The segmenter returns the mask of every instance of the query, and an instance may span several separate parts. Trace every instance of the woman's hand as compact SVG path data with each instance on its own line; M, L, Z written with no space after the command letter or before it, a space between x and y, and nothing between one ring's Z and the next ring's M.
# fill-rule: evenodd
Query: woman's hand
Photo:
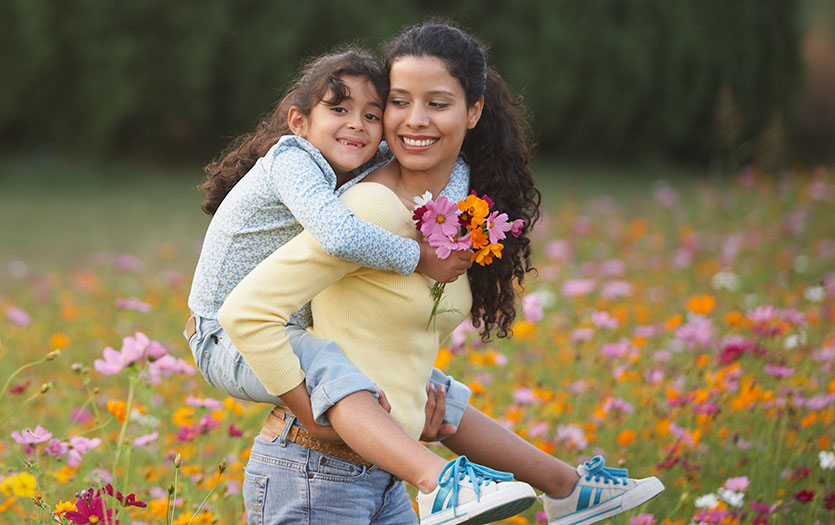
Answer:
M473 264L471 259L472 253L470 250L458 251L453 251L447 259L439 259L434 250L425 240L419 241L420 247L420 260L415 270L438 282L452 282L465 273Z
M428 382L426 387L427 395L427 402L425 408L425 422L423 431L420 437L421 441L436 441L443 437L451 436L457 432L457 427L449 423L443 423L446 405L446 390L444 386L440 384L436 389L434 383Z

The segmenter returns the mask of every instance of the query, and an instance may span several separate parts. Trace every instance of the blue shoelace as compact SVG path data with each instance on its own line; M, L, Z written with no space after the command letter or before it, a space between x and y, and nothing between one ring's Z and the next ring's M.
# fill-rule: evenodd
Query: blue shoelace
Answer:
M627 469L611 468L605 467L605 459L598 455L583 464L587 474L585 478L587 481L593 478L596 482L603 479L605 484L612 482L616 485L620 484L627 485L627 481L628 473Z
M450 461L443 469L439 475L438 480L438 484L442 487L452 484L452 498L448 500L455 510L455 514L457 517L457 506L459 487L459 483L469 477L476 495L477 501L480 499L480 486L491 482L508 481L513 481L513 475L510 473L499 471L477 464L469 462L466 456L461 456L455 460ZM440 506L436 500L436 508ZM442 502L444 498L439 498ZM432 512L436 512L435 507Z

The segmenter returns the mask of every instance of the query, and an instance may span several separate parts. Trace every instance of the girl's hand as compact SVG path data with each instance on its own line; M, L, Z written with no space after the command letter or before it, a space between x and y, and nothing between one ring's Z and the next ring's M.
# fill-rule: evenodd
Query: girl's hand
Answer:
M447 423L443 423L446 406L446 389L441 385L436 388L434 384L430 382L426 385L427 397L427 402L425 408L425 422L423 431L420 437L420 441L436 441L441 438L455 434L457 431L457 426Z
M328 443L342 443L342 440L332 426L323 426L316 423L314 419L309 395L304 381L291 390L279 396L282 401L310 434L315 438L320 441Z
M471 258L472 253L470 250L458 251L453 251L447 259L439 259L436 254L434 249L424 240L420 240L420 260L415 270L436 281L445 283L452 282L465 273L473 264Z

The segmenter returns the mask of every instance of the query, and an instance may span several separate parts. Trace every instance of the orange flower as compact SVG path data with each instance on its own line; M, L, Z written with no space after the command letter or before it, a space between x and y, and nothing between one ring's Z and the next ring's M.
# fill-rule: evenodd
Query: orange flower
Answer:
M49 340L49 348L54 349L66 349L69 345L71 341L68 335L64 333L59 332L52 335Z
M491 264L494 256L501 259L502 255L503 243L497 243L488 245L472 255L471 260L482 266L485 266Z
M127 408L125 403L119 400L109 399L106 405L108 411L115 416L120 423L124 423L127 413L126 408Z
M487 234L482 228L476 228L472 230L470 239L472 243L472 248L475 250L481 250L489 244L489 239Z
M195 412L194 408L184 406L177 409L172 416L172 422L176 425L181 427L184 426L189 426L193 424L193 420L192 417Z
M672 331L680 325L683 319L683 317L680 313L665 321L665 326L668 331Z
M452 356L451 352L445 348L440 348L437 355L434 363L434 367L442 370L451 362Z
M732 326L739 326L742 321L742 313L738 311L734 311L728 313L724 315L725 322Z
M633 430L629 429L625 429L619 433L616 440L618 444L624 447L628 446L635 440L636 434Z
M468 229L474 229L478 226L484 224L489 213L489 206L487 202L473 194L469 194L465 199L458 202L458 209L462 212L459 218L462 225Z
M536 325L526 320L520 320L513 325L513 333L515 337L521 340L530 339L534 337L536 333L537 329Z
M688 301L686 307L687 310L700 315L707 315L712 311L715 306L715 298L709 295L697 295L691 297Z
M801 419L801 428L805 428L814 424L818 421L819 417L818 412L811 412Z

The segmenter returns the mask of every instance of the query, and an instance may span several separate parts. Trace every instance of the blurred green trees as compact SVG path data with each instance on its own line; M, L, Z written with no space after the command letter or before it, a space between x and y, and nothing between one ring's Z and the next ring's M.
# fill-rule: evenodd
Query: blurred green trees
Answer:
M747 162L774 141L789 141L783 129L791 119L800 77L798 4L792 0L587 0L537 0L452 2L437 0L393 2L211 0L172 2L161 0L51 2L47 0L3 0L0 4L0 136L5 149L53 149L99 155L208 160L232 137L250 129L259 116L271 109L304 60L348 41L374 49L405 26L435 15L448 16L490 44L492 64L524 99L532 114L541 152L552 154L621 158L647 154L694 161Z

